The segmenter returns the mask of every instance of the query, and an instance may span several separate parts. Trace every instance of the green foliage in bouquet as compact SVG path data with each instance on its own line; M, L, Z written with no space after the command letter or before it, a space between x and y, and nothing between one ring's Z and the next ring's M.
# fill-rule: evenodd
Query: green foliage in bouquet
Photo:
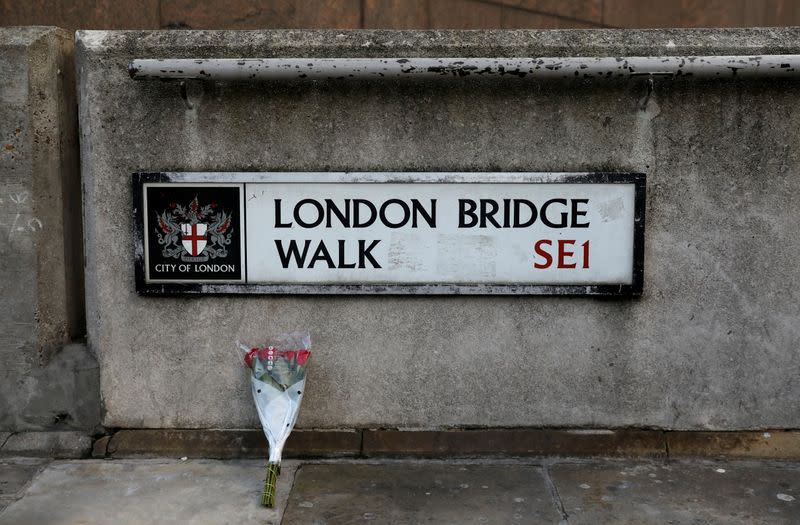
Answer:
M285 390L290 386L304 379L306 365L311 353L307 350L294 350L282 351L272 347L259 349L255 348L249 351L245 358L246 363L250 362L254 377L259 380L268 383L281 390Z

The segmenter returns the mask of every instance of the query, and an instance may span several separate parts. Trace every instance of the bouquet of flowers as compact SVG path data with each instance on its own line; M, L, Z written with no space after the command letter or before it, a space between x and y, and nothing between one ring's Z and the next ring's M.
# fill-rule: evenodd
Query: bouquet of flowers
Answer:
M245 365L252 371L250 376L252 393L260 420L269 445L269 457L265 482L262 498L262 506L274 507L276 482L279 474L282 451L286 441L293 428L297 418L304 390L307 364L311 354L310 349L311 341L308 333L295 332L270 338L264 347L253 347L237 342L237 346L243 356Z

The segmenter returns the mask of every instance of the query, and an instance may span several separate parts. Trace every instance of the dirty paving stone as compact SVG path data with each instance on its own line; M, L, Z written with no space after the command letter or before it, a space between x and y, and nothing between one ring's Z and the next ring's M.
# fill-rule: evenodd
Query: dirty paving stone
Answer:
M34 477L49 461L44 459L26 458L5 458L0 461L0 498L11 500L21 496L25 488Z
M17 459L5 461L0 460L0 498L13 498L19 495L24 488L33 478L45 462L26 459Z
M278 484L275 510L260 506L260 496L263 484L265 461L251 460L216 461L212 460L137 460L82 460L53 462L32 481L22 498L12 503L0 513L0 525L107 525L141 525L175 523L194 525L221 524L280 524L282 507L286 501L296 466L296 462L284 462Z
M27 458L9 458L0 460L0 512L16 500L22 496L25 489L31 481L47 462L46 460Z
M424 522L445 524L558 523L561 517L546 486L542 471L539 467L523 465L473 465L392 463L388 464L306 464L298 470L283 520L283 525L318 524L333 525L365 522L374 523L413 524Z
M671 524L677 525L728 524L800 524L800 466L796 463L732 461L721 462L709 461L605 461L600 462L583 462L572 464L556 464L549 469L550 475L557 488L570 525L609 523L624 525Z

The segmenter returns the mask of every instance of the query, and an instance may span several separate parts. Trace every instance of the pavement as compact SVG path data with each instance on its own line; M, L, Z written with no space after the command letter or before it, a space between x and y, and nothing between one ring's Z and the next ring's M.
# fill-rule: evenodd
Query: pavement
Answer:
M331 460L285 461L279 479L276 509L258 506L265 462L256 460L162 459L62 460L27 458L0 459L0 525L191 524L348 524L352 523L535 524L800 524L800 461L672 459L575 459L553 458L446 460Z

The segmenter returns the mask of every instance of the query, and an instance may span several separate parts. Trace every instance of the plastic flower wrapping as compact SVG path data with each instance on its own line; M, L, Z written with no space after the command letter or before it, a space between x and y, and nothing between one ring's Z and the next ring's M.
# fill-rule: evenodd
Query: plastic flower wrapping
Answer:
M251 389L260 421L269 444L269 457L265 482L262 498L262 504L269 507L274 506L276 484L279 473L283 447L295 424L304 392L307 365L311 354L310 349L311 344L310 335L304 332L295 332L270 338L264 346L254 347L237 341L237 346L243 357L244 363L250 370Z

